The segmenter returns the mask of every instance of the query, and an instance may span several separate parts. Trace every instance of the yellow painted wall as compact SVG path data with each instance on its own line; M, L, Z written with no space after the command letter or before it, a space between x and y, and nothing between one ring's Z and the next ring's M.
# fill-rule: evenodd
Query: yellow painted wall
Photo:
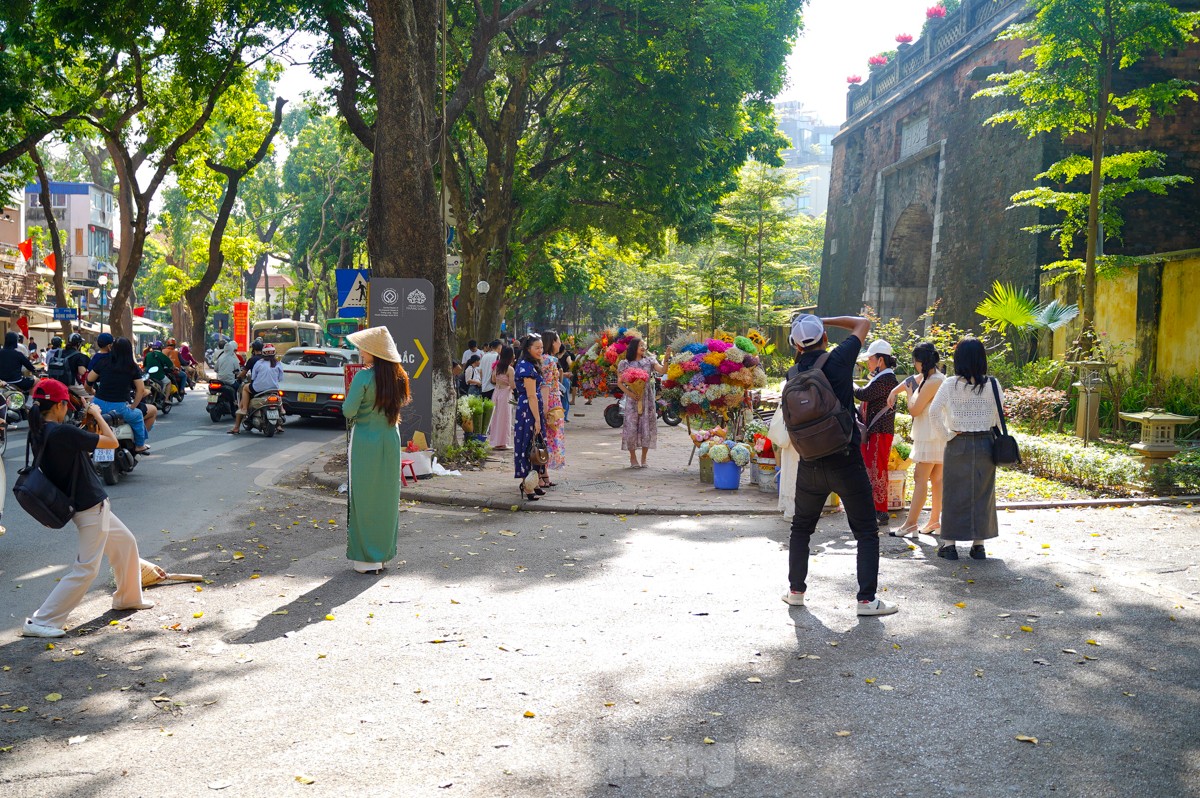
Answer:
M1164 266L1162 288L1162 310L1158 342L1157 370L1164 376L1191 376L1200 372L1200 257L1187 260L1169 262Z
M1098 280L1096 299L1096 328L1116 350L1122 353L1121 362L1128 367L1134 365L1136 353L1134 347L1137 331L1138 272L1130 269L1113 278Z

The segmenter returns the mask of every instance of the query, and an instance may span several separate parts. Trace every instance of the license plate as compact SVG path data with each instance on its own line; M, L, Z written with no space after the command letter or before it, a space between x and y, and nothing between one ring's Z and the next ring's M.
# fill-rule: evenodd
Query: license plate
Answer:
M277 421L279 417L278 410L271 409L266 411L266 416L269 421Z
M216 394L212 395L209 395L207 399L208 404L214 404L218 402L219 398Z
M316 403L317 399L317 393L297 393L297 401L303 403Z
M93 457L96 463L114 462L115 456L115 449L95 449Z

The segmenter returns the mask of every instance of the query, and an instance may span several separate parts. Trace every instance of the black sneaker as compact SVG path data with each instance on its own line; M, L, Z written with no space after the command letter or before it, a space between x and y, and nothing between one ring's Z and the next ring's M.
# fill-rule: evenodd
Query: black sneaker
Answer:
M982 560L986 559L986 553L984 545L980 544L971 546L969 554L970 557L977 560Z
M877 512L877 521L879 525L884 527L888 527L890 523L890 514L887 512Z
M957 550L955 545L951 544L950 545L940 546L937 553L937 556L949 560L958 560L959 558Z

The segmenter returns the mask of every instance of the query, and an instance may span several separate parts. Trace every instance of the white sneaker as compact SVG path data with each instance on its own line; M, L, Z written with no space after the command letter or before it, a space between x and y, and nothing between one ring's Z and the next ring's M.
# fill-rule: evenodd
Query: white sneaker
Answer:
M804 606L805 602L805 594L801 592L796 592L788 590L790 591L782 595L782 600L786 603L792 606Z
M857 616L878 616L894 614L898 611L898 606L894 603L878 598L871 602L859 601L857 605Z
M26 619L20 634L25 637L50 638L59 638L63 637L67 634L63 629L51 626L36 623L31 619Z

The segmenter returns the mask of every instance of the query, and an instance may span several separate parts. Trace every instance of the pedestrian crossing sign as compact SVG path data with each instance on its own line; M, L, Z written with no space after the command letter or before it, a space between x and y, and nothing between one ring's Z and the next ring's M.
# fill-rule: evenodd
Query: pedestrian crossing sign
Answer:
M338 316L344 318L365 318L367 310L370 274L368 270L350 269L339 269L335 272L338 295Z

